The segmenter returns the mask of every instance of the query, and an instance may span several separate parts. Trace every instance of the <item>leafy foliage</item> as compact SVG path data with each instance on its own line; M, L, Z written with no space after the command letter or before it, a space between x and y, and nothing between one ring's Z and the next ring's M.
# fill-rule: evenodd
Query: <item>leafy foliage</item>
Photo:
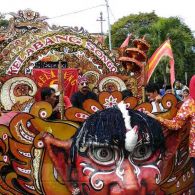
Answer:
M181 19L177 17L171 17L167 18L159 17L153 12L149 13L131 14L120 19L112 25L112 32L111 30L112 38L112 42L113 48L118 48L123 42L129 33L133 34L134 38L145 36L150 44L150 49L148 53L149 58L154 52L163 42L169 38L171 42L175 63L176 78L182 80L184 83L185 77L184 71L188 73L188 79L195 73L195 63L194 65L195 57L195 39L192 32L188 26ZM154 80L154 76L158 82L164 82L167 80L169 83L169 74L165 70L168 68L169 60L164 57L159 64L151 79Z
M0 13L0 30L2 28L6 28L7 27L9 22L8 23L8 19L7 21L4 16Z

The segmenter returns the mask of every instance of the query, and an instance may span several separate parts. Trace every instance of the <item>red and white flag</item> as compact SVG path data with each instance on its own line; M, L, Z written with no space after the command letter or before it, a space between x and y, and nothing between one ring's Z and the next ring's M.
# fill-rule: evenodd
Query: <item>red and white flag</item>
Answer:
M119 52L119 56L124 56L126 48L127 48L131 37L131 34L129 34L125 40L121 45L118 50Z
M148 61L148 67L146 71L146 83L148 83L155 69L162 58L162 57L167 56L171 59L169 61L170 67L170 80L172 87L175 80L175 76L174 59L173 54L170 42L170 40L168 39L156 50Z
M120 48L128 47L129 42L131 37L131 34L129 34L125 40L121 45Z

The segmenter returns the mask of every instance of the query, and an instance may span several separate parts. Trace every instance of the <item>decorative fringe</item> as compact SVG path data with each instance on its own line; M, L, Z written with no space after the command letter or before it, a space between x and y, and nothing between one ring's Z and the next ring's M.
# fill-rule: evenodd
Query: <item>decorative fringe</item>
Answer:
M108 146L112 147L114 145L118 146L120 148L124 148L125 143L125 139L126 129L122 114L117 108L110 108L97 112L92 115L84 122L82 126L77 132L74 136L71 150L71 154L72 162L74 162L75 155L77 151L81 151L81 147L82 148L99 144L99 146Z
M122 113L119 109L115 108L110 108L97 112L92 115L84 122L82 126L73 137L73 142L70 157L71 155L72 166L75 161L76 153L79 151L82 155L86 155L86 149L91 146L104 146L111 147L115 145L122 149L120 150L125 150L125 143L126 129L125 124ZM139 111L133 110L128 110L129 114L131 118L131 127L138 126L138 139L139 143L143 144L148 143L154 153L159 148L163 153L165 150L165 142L161 126L159 122L143 113Z
M150 117L142 112L134 110L129 110L129 114L131 117L131 125L133 126L137 125L138 127L138 132L139 140L142 139L142 142L143 144L147 142L150 146L153 152L159 149L163 152L165 151L165 140L162 129L161 124L156 120Z
M77 141L76 142L78 147L80 147L87 143L88 144L99 143L103 143L107 145L116 145L120 147L124 146L124 142L126 130L125 125L122 114L118 109L114 108L110 108L97 112L89 117L83 125L80 132L77 137Z

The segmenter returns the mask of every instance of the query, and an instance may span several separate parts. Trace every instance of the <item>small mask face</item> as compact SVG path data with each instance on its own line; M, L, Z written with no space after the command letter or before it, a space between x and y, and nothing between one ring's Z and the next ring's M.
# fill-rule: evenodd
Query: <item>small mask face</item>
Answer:
M118 90L116 85L114 83L108 82L105 86L105 90L109 92L113 92L117 90Z
M100 91L96 88L94 88L93 91L97 96L99 92Z
M30 87L28 85L24 84L18 84L14 89L14 94L16 97L23 96L28 96L30 91Z

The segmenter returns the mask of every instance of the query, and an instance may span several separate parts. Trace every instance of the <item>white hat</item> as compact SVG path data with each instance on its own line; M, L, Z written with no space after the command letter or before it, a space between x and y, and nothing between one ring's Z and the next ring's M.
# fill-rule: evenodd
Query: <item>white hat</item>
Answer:
M58 89L58 84L53 84L49 86L55 90L55 95L58 96L60 95L60 91Z

